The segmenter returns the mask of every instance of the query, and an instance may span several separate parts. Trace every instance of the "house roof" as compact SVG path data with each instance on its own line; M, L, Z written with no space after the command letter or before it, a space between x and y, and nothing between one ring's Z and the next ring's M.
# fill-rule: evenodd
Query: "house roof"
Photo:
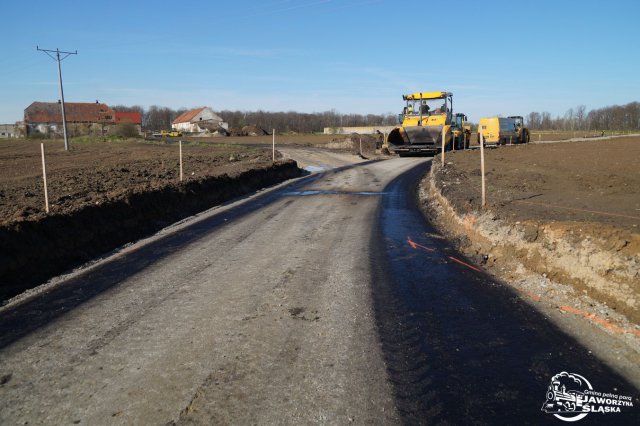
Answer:
M202 108L198 108L187 111L180 115L174 120L173 120L172 124L175 124L189 122L197 115L203 110L207 107L200 107Z
M138 125L142 125L142 118L140 112L127 112L115 111L115 121L117 124L123 122L127 122L132 123Z
M83 122L87 123L110 122L114 122L114 112L108 105L99 103L73 103L65 102L65 113L67 122ZM38 123L62 123L62 117L60 103L35 102L25 109L24 116L25 122Z

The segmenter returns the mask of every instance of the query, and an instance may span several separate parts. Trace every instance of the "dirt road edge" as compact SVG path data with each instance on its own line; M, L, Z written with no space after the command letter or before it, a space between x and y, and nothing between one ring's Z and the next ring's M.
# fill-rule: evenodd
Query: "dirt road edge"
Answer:
M596 236L582 235L578 223L554 223L520 222L513 223L500 219L491 211L481 212L473 211L464 213L456 211L438 186L434 177L442 167L439 161L434 161L431 170L420 183L419 194L421 208L431 217L435 219L437 225L455 241L460 250L479 263L483 263L507 281L527 273L534 274L547 281L564 283L565 287L566 299L575 302L561 308L591 316L589 298L605 305L613 310L612 314L621 313L634 324L640 323L639 298L637 280L640 275L640 259L636 256L630 256L622 250L626 244L623 239L617 247L603 247ZM605 318L601 325L614 331L625 332L640 335L640 329L633 325L624 329L620 319ZM535 298L541 298L525 288L520 288ZM550 287L547 292L554 292Z

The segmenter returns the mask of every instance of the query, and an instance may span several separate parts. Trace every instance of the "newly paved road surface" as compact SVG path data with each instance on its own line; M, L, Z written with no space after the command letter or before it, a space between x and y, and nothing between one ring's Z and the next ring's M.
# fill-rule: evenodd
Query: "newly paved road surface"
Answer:
M429 167L429 159L405 158L358 164L313 175L292 184L210 212L68 278L50 290L0 312L0 424L276 424L387 424L410 423L457 424L559 424L558 420L540 411L551 376L563 370L581 372L599 390L637 396L639 392L503 287L472 268L424 221L414 204L415 182ZM625 415L590 415L581 423L621 424L635 419L633 409ZM307 164L317 170L329 167L308 153L291 149L289 156L306 154ZM337 158L322 160L340 166Z

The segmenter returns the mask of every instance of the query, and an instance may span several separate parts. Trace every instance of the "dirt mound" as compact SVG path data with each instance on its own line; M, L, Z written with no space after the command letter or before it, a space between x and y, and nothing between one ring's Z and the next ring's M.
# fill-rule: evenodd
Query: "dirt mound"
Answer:
M326 144L326 147L332 149L343 149L355 154L359 154L362 148L362 155L371 155L375 153L377 149L380 149L383 141L383 135L381 134L372 135L353 133L349 135L333 138L330 142Z
M253 136L251 137L269 135L270 133L256 125L248 125L241 128L233 128L229 129L229 135L232 136Z
M242 128L242 132L248 136L262 136L270 134L265 130L261 128L256 125L248 125L250 126L245 126Z
M294 161L289 160L278 163L260 166L231 175L207 176L180 183L169 183L148 189L134 188L102 203L84 204L46 216L35 215L26 220L16 221L0 226L0 278L0 300L5 300L25 290L40 284L49 278L110 251L124 244L151 234L172 223L235 197L263 188L300 175L300 171Z

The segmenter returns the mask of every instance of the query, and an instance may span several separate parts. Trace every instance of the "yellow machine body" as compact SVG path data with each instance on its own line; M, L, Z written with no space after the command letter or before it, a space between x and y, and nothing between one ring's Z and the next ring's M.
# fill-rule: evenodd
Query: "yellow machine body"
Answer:
M508 143L528 143L530 138L530 133L528 128L524 127L524 122L522 116L512 116L508 117L488 117L479 119L479 131L482 131L482 135L485 143L507 144ZM478 143L480 138L478 133Z
M402 96L406 103L403 111L399 116L400 126L391 131L388 138L389 148L400 155L412 153L419 154L433 154L441 152L443 136L445 149L451 148L453 138L452 127L452 92L417 92Z

